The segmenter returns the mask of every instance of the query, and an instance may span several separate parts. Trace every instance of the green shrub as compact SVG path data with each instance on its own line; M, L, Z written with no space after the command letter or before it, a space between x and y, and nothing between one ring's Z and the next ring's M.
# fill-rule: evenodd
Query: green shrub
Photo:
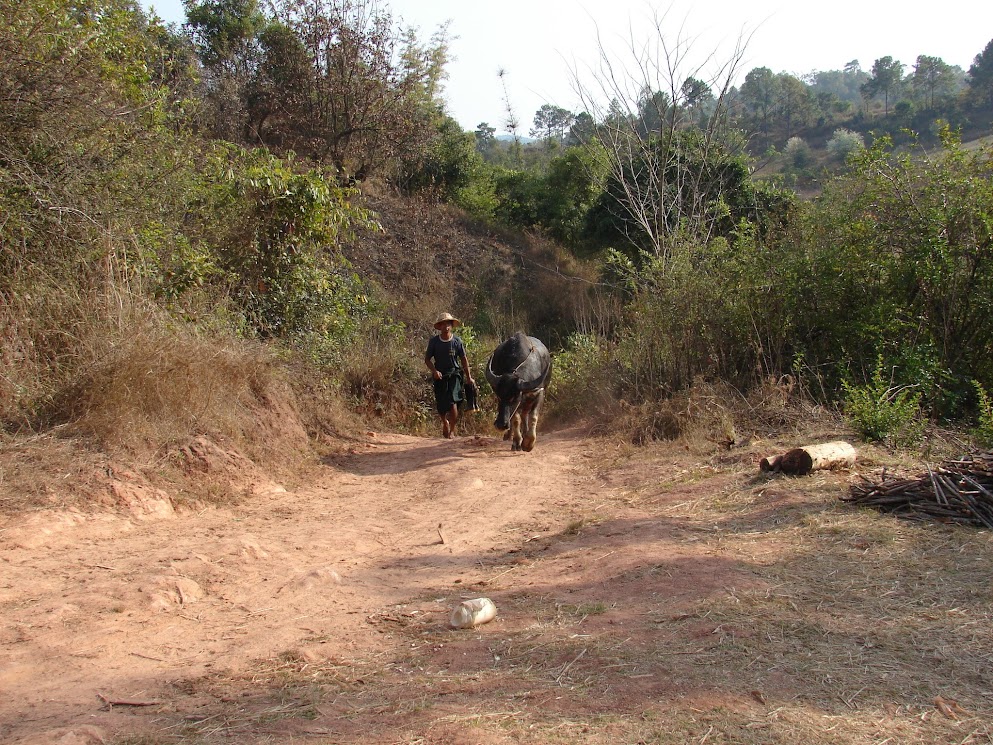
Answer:
M910 385L895 385L883 376L883 358L880 354L875 371L865 386L858 386L848 381L843 381L845 415L849 422L862 436L871 441L890 442L896 445L911 445L919 442L923 434L924 424L920 410L920 392L914 392Z
M609 349L603 340L591 334L575 333L568 337L565 349L555 354L550 386L548 391L552 409L556 414L565 418L580 413L590 413L595 397L606 395L607 385L605 372L608 368Z
M993 399L981 384L977 381L973 381L978 400L978 424L973 431L973 435L979 444L985 447L993 447Z
M900 369L905 382L915 382L927 415L935 420L957 420L968 413L963 406L973 398L964 382L975 378L988 385L990 378L989 350L993 343L993 218L993 149L963 149L955 133L942 129L942 150L929 152L916 142L900 153L886 137L848 159L852 174L830 181L819 198L811 204L797 233L796 276L806 278L806 284L797 284L791 300L792 348L801 349L810 363L824 372L830 390L838 387L846 365L870 370L879 352Z
M856 132L844 128L840 128L835 130L831 138L827 144L827 151L834 158L840 161L844 161L851 154L864 149L864 139L862 135Z
M211 259L215 277L224 278L219 290L229 293L251 332L263 339L304 340L317 358L334 360L333 350L353 339L361 322L373 314L369 289L339 252L339 241L356 226L374 226L371 215L353 202L355 191L339 185L334 175L325 169L307 167L290 159L279 159L263 149L248 151L232 146L217 145L210 155L208 177L198 207L204 218L196 240L213 247Z
M467 190L471 190L474 184L481 179L484 172L482 156L476 151L474 134L464 132L456 121L449 117L443 117L427 148L401 163L396 179L400 186L410 193L433 193L450 201L458 201L461 194Z
M453 203L474 217L484 219L491 219L499 204L499 200L496 194L495 185L490 173L481 168L480 174L464 186L457 187L453 192L452 199Z

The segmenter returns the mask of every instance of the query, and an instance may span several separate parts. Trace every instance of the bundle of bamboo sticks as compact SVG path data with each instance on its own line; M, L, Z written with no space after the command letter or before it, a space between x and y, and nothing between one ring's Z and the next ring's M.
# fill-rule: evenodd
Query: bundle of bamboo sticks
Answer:
M928 520L993 528L993 450L943 462L940 466L927 468L927 473L913 479L890 477L884 471L880 480L876 483L862 475L861 483L853 485L841 500L863 506L871 506L909 519Z

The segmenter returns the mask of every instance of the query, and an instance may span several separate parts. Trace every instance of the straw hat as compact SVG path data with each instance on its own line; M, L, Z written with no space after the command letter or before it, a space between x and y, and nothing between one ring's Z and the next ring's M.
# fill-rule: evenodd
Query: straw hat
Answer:
M440 329L441 325L445 323L450 322L455 326L460 325L461 321L453 316L449 313L445 312L440 315L434 324L434 328Z

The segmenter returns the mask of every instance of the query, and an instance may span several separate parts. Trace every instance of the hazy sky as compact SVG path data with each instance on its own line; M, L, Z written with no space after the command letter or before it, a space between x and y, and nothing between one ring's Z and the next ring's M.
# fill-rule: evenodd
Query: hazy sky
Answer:
M855 59L868 71L877 57L890 56L903 63L909 73L918 55L935 56L966 69L993 38L993 0L953 0L935 5L884 0L826 0L817 4L805 0L680 0L652 3L641 0L504 0L490 5L466 0L379 0L407 25L417 28L424 41L448 20L452 57L444 90L449 112L468 131L485 121L501 132L507 117L506 97L520 124L520 134L528 134L535 112L546 102L574 111L579 108L571 70L583 73L596 61L598 47L622 49L632 39L645 44L654 7L665 17L664 34L670 46L679 39L692 41L692 54L698 55L701 65L706 54L727 62L741 36L749 38L741 68L744 73L756 67L801 74L814 70L836 70ZM185 21L181 0L142 0L166 21ZM628 65L632 59L630 53L616 53ZM507 72L501 82L497 71Z

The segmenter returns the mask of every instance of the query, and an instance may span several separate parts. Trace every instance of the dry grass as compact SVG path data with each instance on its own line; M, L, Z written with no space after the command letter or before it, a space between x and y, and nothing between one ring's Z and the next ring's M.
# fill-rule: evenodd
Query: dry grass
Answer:
M727 383L698 380L694 385L667 398L637 405L620 402L616 413L601 417L596 430L597 434L614 437L619 436L637 445L645 445L655 442L677 442L692 452L703 455L712 452L715 448L728 450L745 445L760 437L767 438L809 430L812 423L818 421L838 427L841 421L835 416L805 399L790 379L770 379L756 386L745 395Z
M419 354L410 350L398 336L373 329L369 329L360 335L343 361L342 370L328 371L328 375L342 380L344 396L350 401L352 410L370 422L376 422L378 428L410 430L418 427L424 418L423 408L417 405L425 386L418 384L427 375Z
M81 503L98 501L100 489L96 483L105 478L110 464L107 456L84 447L77 441L50 433L43 433L29 437L16 437L4 436L0 443L0 514L15 514L44 508L65 509L76 507Z
M182 492L190 475L201 482L197 495L208 500L229 496L228 474L213 474L204 482L210 453L194 463L183 453L197 438L210 442L221 470L231 465L234 450L260 468L276 472L296 467L309 452L307 433L296 403L306 389L307 375L286 376L286 363L278 359L271 348L241 339L228 329L200 327L168 313L118 281L107 281L88 291L37 284L24 289L0 308L0 352L5 363L0 377L3 450L0 454L0 510L12 512L45 507L112 506L112 481L119 478L143 488L163 479ZM309 420L326 417L328 408L308 399Z
M227 337L203 337L153 324L134 323L131 334L115 339L104 338L91 349L89 359L81 364L78 377L54 397L50 415L54 420L62 419L82 432L93 434L102 442L113 445L148 442L158 444L181 441L191 435L209 432L240 435L250 426L248 403L264 395L277 373L272 361L262 348Z
M275 376L272 357L260 346L245 342L224 331L202 331L172 317L128 287L109 281L88 290L38 285L20 293L4 310L3 358L10 363L3 380L12 394L5 402L3 416L8 432L43 431L58 425L96 438L101 444L135 446L146 442L158 445L212 429L234 435L246 422L245 401L262 396Z
M722 539L723 549L750 563L765 553L757 571L765 586L702 604L696 614L720 631L711 671L733 688L762 691L764 698L786 699L781 710L812 730L816 728L816 712L828 712L848 734L833 741L872 742L858 728L871 722L879 741L890 735L902 742L987 742L993 697L988 639L993 627L987 579L993 567L993 547L987 535L956 533L932 526L916 527L871 515L832 509L805 514L774 532L779 551L769 551L769 530L757 530L745 515L730 524L740 531Z

